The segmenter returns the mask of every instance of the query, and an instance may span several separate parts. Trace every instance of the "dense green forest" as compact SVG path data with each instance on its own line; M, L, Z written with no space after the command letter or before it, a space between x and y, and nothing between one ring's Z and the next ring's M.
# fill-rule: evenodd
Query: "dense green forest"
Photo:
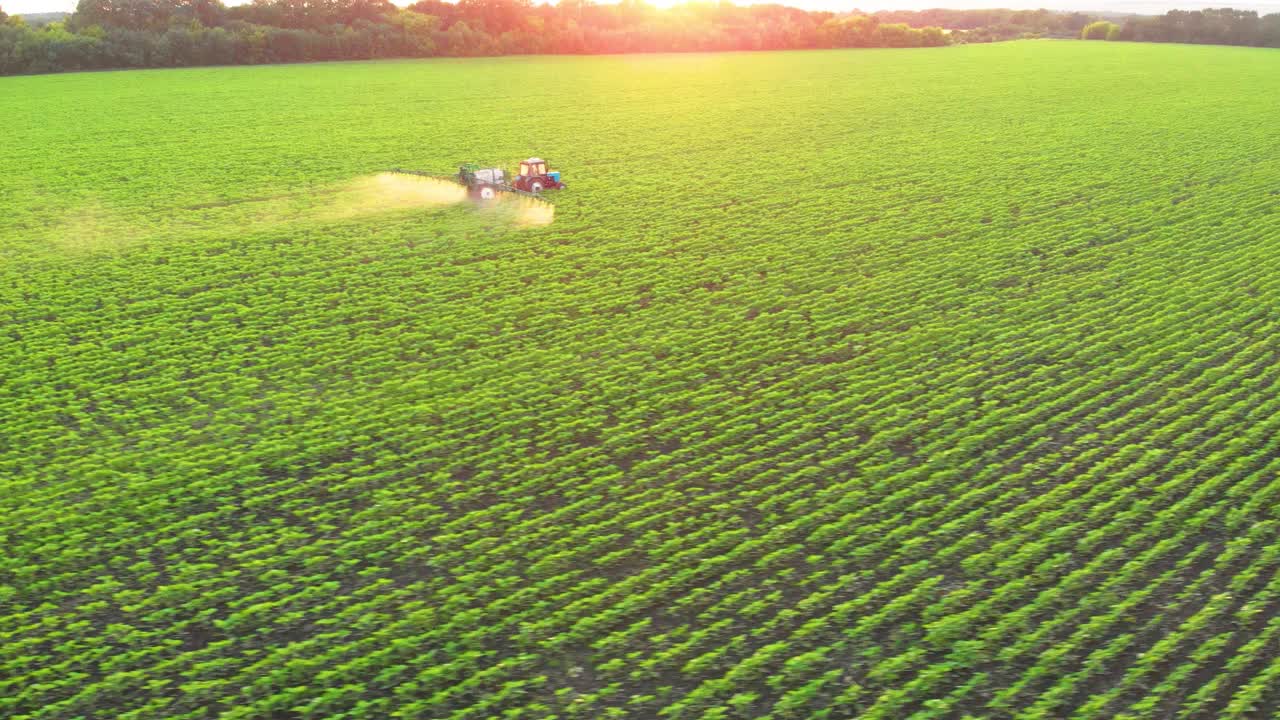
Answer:
M463 0L457 4L426 0L401 10L385 0L336 0L320 3L291 0L264 0L229 8L218 0L84 0L66 23L52 23L37 30L11 20L0 31L0 74L32 73L101 68L158 67L411 57L523 54L784 49L832 47L915 47L947 44L947 37L940 28L916 28L860 16L839 17L778 6L738 7L727 4L691 4L663 11L633 0L607 5L568 0L557 5L535 5L519 0Z
M1114 37L1107 39L1153 42L1164 42L1280 47L1280 13L1259 16L1256 12L1224 8L1199 11L1171 11L1162 16L1128 18L1119 27Z
M404 10L385 0L256 0L249 4L228 8L219 0L81 0L76 12L62 22L31 23L0 11L0 75L114 68L167 67L409 57L836 48L841 47L925 47L1029 37L1080 37L1094 39L1280 46L1280 13L1261 17L1256 12L1231 10L1173 11L1161 17L1130 17L1118 25L1079 13L997 10L942 10L882 12L868 15L813 12L777 5L740 7L727 3L691 3L661 10L638 0L609 4L564 0L556 5L535 5L529 0L422 0Z
M68 19L35 27L18 18L0 22L0 75L108 68L161 67L409 57L785 49L852 47L927 47L959 42L983 42L1026 36L1075 37L1092 18L1081 14L1006 10L898 12L869 15L810 12L779 5L740 7L727 3L691 3L663 10L636 0L612 4L565 0L556 5L535 5L527 0L423 0L403 10L384 0L332 0L320 3L291 0L262 0L230 8L218 0L84 0Z
M404 10L385 0L260 0L230 8L218 0L81 0L76 12L64 21L33 23L0 11L0 75L114 68L168 67L408 57L800 49L852 47L925 47L1030 37L1081 37L1089 39L1245 45L1280 47L1280 13L1260 17L1256 12L1227 9L1169 13L1159 17L1132 16L1118 24L1079 13L997 10L943 10L881 12L874 14L811 12L780 5L735 6L729 3L690 3L662 10L639 0L600 5L584 0L565 0L555 5L535 5L529 0L422 0Z

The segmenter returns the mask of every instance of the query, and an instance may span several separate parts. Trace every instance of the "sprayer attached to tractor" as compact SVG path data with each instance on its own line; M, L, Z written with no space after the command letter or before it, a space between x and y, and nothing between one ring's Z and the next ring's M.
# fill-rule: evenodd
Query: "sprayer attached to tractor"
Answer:
M563 189L567 186L562 182L560 172L548 170L548 164L543 159L534 157L521 162L517 174L509 179L509 174L500 167L485 167L472 163L462 164L456 174L446 175L396 169L395 172L452 181L465 187L471 196L483 200L494 200L501 192L537 197L545 202L550 202L541 196L543 191Z

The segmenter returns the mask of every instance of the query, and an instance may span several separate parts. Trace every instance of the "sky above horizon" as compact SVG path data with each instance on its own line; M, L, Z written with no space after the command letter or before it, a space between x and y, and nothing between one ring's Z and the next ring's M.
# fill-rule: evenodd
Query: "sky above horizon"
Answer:
M772 2L810 10L822 10L842 12L858 9L863 11L892 10L920 10L932 8L974 9L991 8L1074 10L1098 12L1161 14L1172 9L1188 10L1219 7L1232 7L1245 10L1255 10L1262 14L1280 12L1280 0L1270 0L1266 2L1205 2L1170 0L1048 0L1041 1L997 0L986 2L965 0L756 0L760 2ZM74 10L78 0L0 0L0 8L11 14L69 11ZM649 0L652 4L663 7L675 4L681 0ZM756 4L751 0L733 0L738 4ZM399 5L411 4L412 0L393 0ZM229 5L241 4L242 0L224 0Z

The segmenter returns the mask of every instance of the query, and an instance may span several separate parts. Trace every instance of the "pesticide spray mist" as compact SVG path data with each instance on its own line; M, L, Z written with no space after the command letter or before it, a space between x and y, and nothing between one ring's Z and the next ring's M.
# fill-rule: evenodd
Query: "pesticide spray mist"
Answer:
M500 195L498 199L497 210L504 215L515 227L530 227L548 225L554 220L554 204L526 196L512 195Z
M397 173L382 173L356 179L337 194L327 217L336 219L418 208L439 207L461 203L469 199L466 188L449 180ZM492 200L476 201L476 209L500 221L520 228L548 225L554 220L554 205L532 197L499 192Z
M323 213L326 218L340 219L393 211L444 206L460 203L467 199L466 189L460 185L444 180L397 173L383 173L356 179L336 193L332 205Z
M387 172L297 192L208 202L181 208L173 208L141 216L123 213L96 202L66 211L47 224L49 244L65 252L96 252L122 249L131 245L171 236L210 233L226 234L226 229L251 225L257 229L318 221L329 222L368 218L382 214L441 208L465 203L469 200L467 188L447 180ZM554 220L554 205L534 198L501 192L494 200L474 202L474 209L501 224L518 228L545 226Z

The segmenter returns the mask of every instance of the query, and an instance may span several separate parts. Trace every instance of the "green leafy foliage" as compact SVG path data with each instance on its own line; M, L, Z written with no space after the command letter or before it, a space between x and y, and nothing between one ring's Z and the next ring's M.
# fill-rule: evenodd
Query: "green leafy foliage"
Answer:
M1081 32L1081 39L1086 40L1116 40L1121 27L1109 21L1097 21L1089 24L1084 27Z
M1280 402L1274 337L1280 329L1280 160L1272 151L1280 56L1265 51L1151 44L1022 42L925 50L386 62L4 78L0 91L0 593L0 717L29 719L134 718L1247 718L1277 707L1280 689ZM551 223L525 226L500 208L422 203L372 193L366 179L392 166L446 172L461 161L510 162L536 152L567 180Z

